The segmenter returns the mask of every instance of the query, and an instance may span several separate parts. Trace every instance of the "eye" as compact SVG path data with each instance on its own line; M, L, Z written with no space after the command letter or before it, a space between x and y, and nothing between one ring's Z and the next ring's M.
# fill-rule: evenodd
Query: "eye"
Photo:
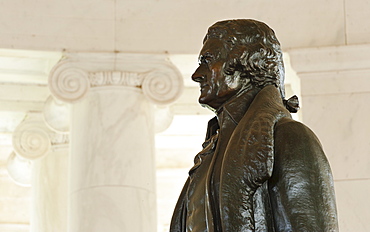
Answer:
M206 57L205 59L205 63L210 64L211 63L213 59L210 57Z
M205 56L203 60L203 62L207 64L208 65L212 63L213 59L213 57L211 56Z
M208 65L206 66L210 66L210 65L214 60L213 56L209 53L204 54L206 55L201 55L198 61L198 63L199 65L204 64Z

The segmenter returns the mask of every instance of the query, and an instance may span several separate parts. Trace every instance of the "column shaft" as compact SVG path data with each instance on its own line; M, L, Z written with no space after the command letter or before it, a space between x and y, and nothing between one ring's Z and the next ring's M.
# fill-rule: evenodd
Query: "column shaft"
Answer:
M70 174L71 180L69 226L69 232L97 232L103 231L118 232L123 231L142 232L155 231L156 225L155 189L154 144L153 116L152 107L145 98L140 89L132 87L115 86L94 88L84 98L72 105L71 136L71 170Z
M68 151L67 147L56 151L52 151L46 156L40 159L34 161L32 177L32 199L31 232L67 232L67 220L68 172Z
M79 53L77 54L65 54L65 58L53 67L50 73L48 85L53 96L63 102L71 103L70 132L71 155L70 162L70 182L68 228L68 232L86 232L105 231L156 232L155 162L154 157L154 105L164 106L173 102L180 96L183 86L182 77L178 70L168 60L168 56L158 55L113 53L101 54Z

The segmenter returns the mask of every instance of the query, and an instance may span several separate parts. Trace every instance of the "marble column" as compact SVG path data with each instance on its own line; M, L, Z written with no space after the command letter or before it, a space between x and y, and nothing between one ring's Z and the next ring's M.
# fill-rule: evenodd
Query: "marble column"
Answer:
M370 217L369 209L370 205L367 194L370 190L370 171L369 166L370 160L369 156L370 146L369 139L370 123L369 118L370 110L369 106L370 94L370 45L353 45L344 46L298 49L288 51L293 69L297 72L301 85L301 112L303 122L313 129L321 141L332 168L336 193L340 231L370 231L370 226L365 219Z
M180 94L182 90L182 78L177 69L162 56L117 54L66 54L66 58L58 63L51 72L49 79L49 86L52 93L56 98L65 102L71 103L70 129L71 143L69 207L69 232L127 231L138 232L156 231L155 159L154 154L154 105L166 105L174 101Z
M68 159L68 135L56 133L47 127L43 119L41 114L32 113L27 115L26 119L16 128L13 134L13 144L14 150L17 155L14 160L18 159L27 160L32 163L32 176L31 180L32 192L32 197L30 227L30 232L61 232L66 231L67 219L67 181Z

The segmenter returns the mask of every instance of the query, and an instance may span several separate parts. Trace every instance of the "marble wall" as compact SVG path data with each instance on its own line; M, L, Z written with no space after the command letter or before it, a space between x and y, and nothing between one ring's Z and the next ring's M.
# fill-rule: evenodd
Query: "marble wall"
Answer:
M308 125L317 135L321 141L332 168L334 178L340 227L341 231L370 231L370 226L367 221L370 216L370 202L367 198L367 194L370 190L370 144L369 140L370 130L369 116L370 112L369 104L370 98L370 59L368 55L370 51L370 46L366 45L355 45L357 46L327 47L312 49L297 49L289 52L293 66L301 80L302 112L302 121Z

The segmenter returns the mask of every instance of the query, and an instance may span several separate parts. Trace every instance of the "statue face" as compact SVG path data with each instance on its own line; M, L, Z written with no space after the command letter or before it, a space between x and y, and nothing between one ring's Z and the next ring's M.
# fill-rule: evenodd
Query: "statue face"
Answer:
M199 104L206 105L216 110L224 103L239 92L242 88L242 84L239 75L225 75L224 70L227 59L227 53L228 51L225 47L224 42L218 39L211 38L205 42L199 56L199 66L192 76L192 80L200 84L200 91Z

